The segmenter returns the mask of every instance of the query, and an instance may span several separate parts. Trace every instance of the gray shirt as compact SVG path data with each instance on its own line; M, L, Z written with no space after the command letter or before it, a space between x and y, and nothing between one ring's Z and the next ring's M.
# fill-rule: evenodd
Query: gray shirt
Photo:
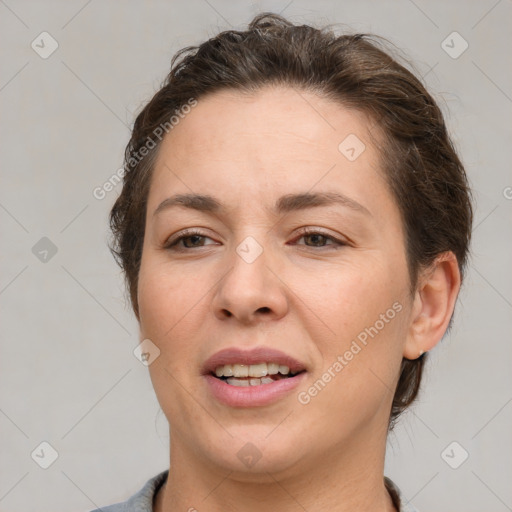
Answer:
M165 470L149 480L142 489L126 501L90 511L93 512L153 512L153 501L156 494L160 488L166 481L168 474L168 470ZM399 512L419 512L411 503L405 501L399 489L389 478L385 477L385 484L393 500L395 506Z

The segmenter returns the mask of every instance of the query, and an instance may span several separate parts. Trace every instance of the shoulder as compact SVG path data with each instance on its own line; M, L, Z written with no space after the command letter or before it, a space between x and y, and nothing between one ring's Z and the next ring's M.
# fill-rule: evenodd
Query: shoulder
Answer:
M153 500L156 493L166 480L168 475L168 470L165 470L147 481L145 485L135 494L125 501L96 509L90 512L153 512Z

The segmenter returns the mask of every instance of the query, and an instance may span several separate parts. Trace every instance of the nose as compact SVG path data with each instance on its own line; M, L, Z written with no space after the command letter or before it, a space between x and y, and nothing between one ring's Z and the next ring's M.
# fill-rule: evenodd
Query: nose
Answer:
M264 249L255 259L249 258L242 252L234 252L230 261L231 267L217 285L212 302L213 311L216 317L224 321L229 318L233 318L244 324L248 325L263 321L273 321L285 316L289 306L287 295L287 287L280 274L278 265L272 265L268 250Z

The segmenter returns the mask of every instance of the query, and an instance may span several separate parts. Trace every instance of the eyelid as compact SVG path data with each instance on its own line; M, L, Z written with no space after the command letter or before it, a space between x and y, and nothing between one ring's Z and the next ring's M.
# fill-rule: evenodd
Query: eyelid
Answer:
M164 245L164 248L168 248L178 243L183 239L188 237L197 236L208 238L212 238L204 232L200 230L204 228L187 228L167 238L163 245Z
M331 246L342 246L349 245L350 241L344 237L336 236L328 232L321 228L319 228L308 226L309 227L300 228L299 231L298 236L294 238L294 242L295 241L305 236L317 234L322 236L335 242L335 244L331 244ZM317 249L322 249L329 246L328 245L323 247L317 247ZM311 247L309 248L315 249L315 247Z
M330 247L340 247L350 245L351 241L346 239L346 237L335 236L321 228L311 226L307 226L299 229L293 240L295 242L305 236L312 235L320 235L330 240L334 243L318 247L312 246L308 246L304 244L297 244L312 249L317 249L321 250ZM203 228L188 228L168 238L163 245L164 249L171 249L179 244L182 240L193 236L197 236L203 238L212 238L202 231ZM183 248L175 250L186 252L194 248ZM203 246L199 246L196 248L205 247ZM207 244L211 246L215 244Z

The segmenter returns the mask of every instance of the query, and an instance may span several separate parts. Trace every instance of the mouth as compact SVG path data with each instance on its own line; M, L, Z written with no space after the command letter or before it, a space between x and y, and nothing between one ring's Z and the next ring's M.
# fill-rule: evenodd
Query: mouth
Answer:
M292 372L288 366L274 362L270 363L262 362L263 363L249 365L240 363L220 365L215 368L210 374L232 386L239 387L257 386L271 384L277 381L290 378L301 373L306 370Z
M226 405L233 407L247 407L268 405L283 398L303 380L307 371L304 364L290 356L274 349L260 347L249 351L233 348L220 351L207 360L202 369L202 373L214 398Z

